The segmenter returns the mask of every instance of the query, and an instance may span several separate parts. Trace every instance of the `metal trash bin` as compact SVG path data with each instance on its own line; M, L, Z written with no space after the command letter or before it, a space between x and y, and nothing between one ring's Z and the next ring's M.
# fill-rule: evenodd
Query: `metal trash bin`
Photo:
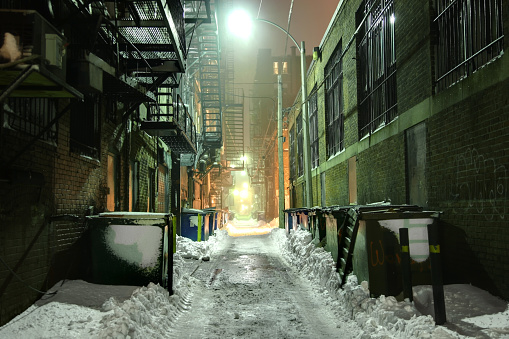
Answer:
M401 256L401 248L399 240L399 228L408 228L410 244L409 248L411 263L412 285L420 285L431 284L431 279L427 225L435 222L439 217L439 212L433 211L423 211L419 206L403 205L397 206L391 205L376 209L367 207L359 209L359 227L353 257L353 269L360 281L364 280L368 281L371 295L375 297L382 295L398 296L403 292L402 279Z
M209 230L208 214L206 211L198 209L187 209L183 208L181 212L181 236L186 237L194 241L204 241L208 240Z
M91 262L91 283L114 285L130 285L143 286L151 282L157 283L166 288L172 293L173 281L173 253L172 249L174 240L171 214L163 213L123 212L110 212L88 217L87 224L90 234Z

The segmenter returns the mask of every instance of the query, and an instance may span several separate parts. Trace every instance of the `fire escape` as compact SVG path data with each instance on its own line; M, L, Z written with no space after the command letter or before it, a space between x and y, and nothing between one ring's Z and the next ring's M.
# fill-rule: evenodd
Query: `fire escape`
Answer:
M221 51L219 37L218 15L221 11L218 0L206 0L204 1L186 1L186 34L189 46L187 75L188 81L188 87L194 87L189 91L194 94L196 103L195 111L199 112L200 120L199 128L200 134L200 141L195 163L195 177L200 183L205 183L204 178L209 177L208 186L207 196L202 196L205 206L222 208L220 189L220 184L217 180L217 175L222 172L219 158L220 150L223 144L223 117L222 113L223 99L221 79Z

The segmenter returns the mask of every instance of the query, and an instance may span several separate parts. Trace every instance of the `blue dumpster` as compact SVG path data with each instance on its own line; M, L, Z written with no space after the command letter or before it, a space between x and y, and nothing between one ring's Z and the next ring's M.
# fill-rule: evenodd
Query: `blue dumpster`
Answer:
M209 232L208 212L198 209L187 209L183 208L181 212L181 236L186 237L194 241L204 241L208 240Z

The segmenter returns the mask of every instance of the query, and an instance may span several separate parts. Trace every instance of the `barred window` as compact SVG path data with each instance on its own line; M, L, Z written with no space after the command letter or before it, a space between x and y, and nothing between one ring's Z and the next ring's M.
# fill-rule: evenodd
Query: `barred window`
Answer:
M34 136L40 135L40 139L57 144L57 125L53 124L50 128L48 124L56 118L56 100L47 98L9 98L6 105L4 105L4 111L5 117L4 126Z
M297 173L299 177L303 175L304 170L303 155L303 129L302 118L302 114L299 114L296 120L297 130L297 145L298 167L298 173Z
M342 42L340 41L337 46L336 49L330 58L325 68L326 110L327 138L327 156L332 156L344 149L344 117L343 112L344 108L343 91L342 48Z
M435 0L437 16L434 21L438 34L435 50L436 60L435 70L436 92L447 88L471 74L503 53L502 0Z
M319 163L319 148L318 125L318 113L317 100L316 85L314 90L313 88L313 93L309 99L309 122L310 126L309 131L310 135L311 163L312 168L318 167Z
M393 0L367 0L357 14L357 23L362 26L357 37L358 51L358 64L359 68L358 79L359 116L358 117L359 139L373 132L393 120L397 115L396 74L396 61L394 31L395 20Z
M71 127L70 132L71 144L70 142L71 151L79 154L97 159L99 158L99 147L100 143L99 126L99 104L97 98L88 94L82 102L77 102L73 105L71 113Z
M296 157L295 150L295 144L294 127L292 127L289 131L289 136L290 156L290 180L296 179L296 160L295 155Z

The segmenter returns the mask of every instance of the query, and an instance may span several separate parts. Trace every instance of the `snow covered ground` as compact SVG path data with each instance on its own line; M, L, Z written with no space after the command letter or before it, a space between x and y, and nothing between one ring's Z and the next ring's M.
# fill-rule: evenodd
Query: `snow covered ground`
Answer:
M297 230L287 236L284 230L271 228L276 222L272 225L238 222L217 233L206 242L197 243L178 236L178 250L174 257L174 278L175 294L171 296L162 287L152 284L136 289L124 298L114 294L96 305L87 301L87 296L100 289L104 292L106 288L81 281L65 281L66 291L75 291L73 302L54 301L40 306L34 305L0 329L0 338L229 338L237 337L256 338L266 337L283 338L323 338L333 336L344 338L509 338L509 312L508 303L470 285L457 285L445 286L447 321L446 326L436 326L431 316L422 314L432 312L432 293L430 285L414 287L414 302L399 302L393 297L370 298L366 282L357 282L356 276L350 275L342 290L331 254L313 246L309 232ZM239 237L249 233L250 237Z

